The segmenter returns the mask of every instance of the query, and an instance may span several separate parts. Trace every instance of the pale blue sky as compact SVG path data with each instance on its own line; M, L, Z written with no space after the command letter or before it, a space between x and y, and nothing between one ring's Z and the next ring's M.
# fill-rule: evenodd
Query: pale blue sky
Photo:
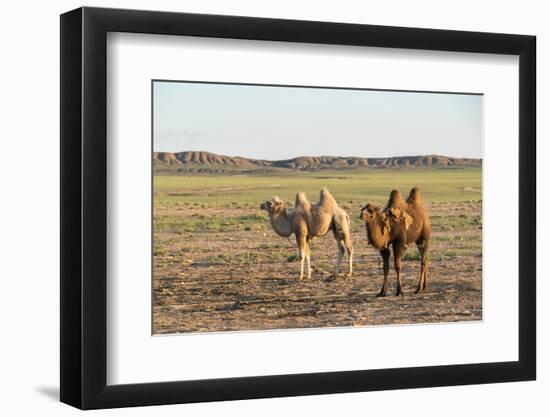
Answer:
M420 93L383 91L208 84L181 82L156 82L154 86L154 151L178 152L191 150L213 152L218 154L275 160L303 156L318 156L322 155L376 157L439 154L447 156L481 158L483 132L482 95Z

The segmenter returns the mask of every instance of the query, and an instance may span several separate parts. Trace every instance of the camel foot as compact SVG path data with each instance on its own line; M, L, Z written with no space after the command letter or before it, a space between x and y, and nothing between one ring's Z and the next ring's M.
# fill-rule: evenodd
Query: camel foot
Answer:
M395 292L395 295L396 297L401 296L401 297L405 295L404 294L402 290L399 290Z
M376 296L377 298L380 297L386 297L386 291L380 291Z
M424 292L424 290L420 288L417 288L414 292L414 294L418 294Z

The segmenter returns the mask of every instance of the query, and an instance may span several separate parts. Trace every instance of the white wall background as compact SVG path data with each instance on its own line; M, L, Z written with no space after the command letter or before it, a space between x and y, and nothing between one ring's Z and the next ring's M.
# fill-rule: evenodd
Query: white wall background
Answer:
M0 303L1 344L0 349L0 409L2 415L25 415L36 411L46 415L75 415L78 411L58 402L59 274L59 14L82 5L78 1L62 0L55 2L9 2L2 6L1 43L0 135L3 151L0 172L2 195L0 207L0 276L2 280ZM519 2L465 0L449 2L423 0L409 1L346 1L282 0L267 2L248 0L193 0L179 1L159 0L89 1L85 5L272 17L435 28L532 34L538 36L538 85L539 237L550 230L550 221L539 213L550 210L549 194L542 189L550 174L550 167L541 167L541 162L550 156L548 144L542 143L549 126L543 118L550 95L550 84L543 74L548 72L550 32L545 2L526 0ZM550 408L545 395L550 389L550 367L547 357L550 340L550 327L545 323L550 314L550 305L542 296L550 287L539 264L538 307L538 378L536 382L292 398L98 411L95 415L211 415L273 415L307 413L321 416L379 414L416 416L513 415L546 415ZM539 259L550 251L550 244L539 239Z

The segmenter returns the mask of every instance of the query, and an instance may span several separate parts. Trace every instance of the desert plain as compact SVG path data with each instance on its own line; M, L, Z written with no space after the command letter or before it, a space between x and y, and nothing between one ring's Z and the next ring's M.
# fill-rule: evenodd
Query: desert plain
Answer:
M153 265L152 334L160 334L409 324L474 321L482 318L482 166L444 167L433 166L423 167L396 166L304 170L297 169L249 170L195 170L180 172L156 170L153 177ZM403 277L405 296L394 297L395 272L391 266L388 297L376 298L383 279L380 254L368 244L364 224L359 218L361 208L368 202L384 206L391 189L397 188L406 196L413 186L419 187L431 217L430 266L427 292L414 295L420 272L419 254L415 246L410 245L404 258ZM334 281L329 279L336 263L337 249L332 234L312 240L312 279L299 280L299 263L295 240L279 237L272 229L266 212L259 209L260 204L276 195L293 207L296 192L304 191L312 202L317 201L321 187L327 187L352 219L352 240L354 248L354 274L346 277L345 267Z

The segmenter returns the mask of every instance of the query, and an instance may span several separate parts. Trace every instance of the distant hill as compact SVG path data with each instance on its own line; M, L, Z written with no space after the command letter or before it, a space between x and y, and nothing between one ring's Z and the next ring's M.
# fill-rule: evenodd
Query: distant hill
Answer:
M275 161L218 155L213 153L200 151L187 151L178 153L158 152L153 153L153 168L155 174L202 173L248 172L307 171L336 170L374 168L398 168L413 167L424 168L428 167L451 168L481 167L482 163L481 159L459 158L448 157L439 155L410 156L379 158L320 156L314 157L305 156L284 160L275 160Z

